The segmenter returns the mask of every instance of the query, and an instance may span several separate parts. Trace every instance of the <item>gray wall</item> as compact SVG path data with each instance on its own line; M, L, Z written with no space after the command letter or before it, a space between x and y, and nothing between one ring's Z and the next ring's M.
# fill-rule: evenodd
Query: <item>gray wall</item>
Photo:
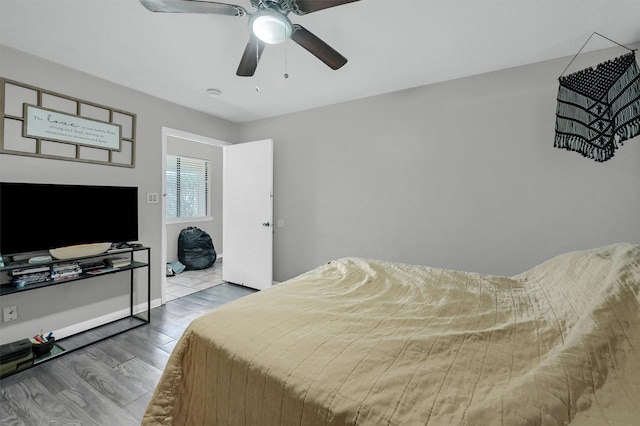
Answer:
M161 262L161 204L146 204L146 192L162 193L162 126L230 142L237 141L238 126L234 124L94 77L36 57L0 45L0 76L85 100L137 113L137 155L135 169L0 154L0 180L7 181L98 184L103 185L135 185L139 187L139 240L152 249L152 299L160 299L160 280L166 269ZM66 327L128 306L128 300L115 281L126 279L128 274L118 274L1 297L0 307L18 304L19 321L1 325L0 340L4 342L34 335L42 328L54 330Z
M601 164L553 147L558 77L571 58L556 60L413 89L249 123L241 128L241 141L270 137L275 143L274 209L275 227L275 280L285 280L332 259L347 256L362 256L501 275L515 274L561 252L625 241L640 243L640 137L627 142L610 161ZM585 64L594 64L626 52L621 49L580 55Z

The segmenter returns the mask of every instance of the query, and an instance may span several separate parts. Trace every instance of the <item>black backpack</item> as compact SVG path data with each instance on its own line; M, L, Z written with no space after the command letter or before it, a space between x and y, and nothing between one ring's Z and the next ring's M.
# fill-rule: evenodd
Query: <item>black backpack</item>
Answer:
M212 239L208 233L196 227L189 227L182 230L179 235L178 242L178 258L181 263L185 265L186 270L197 270L209 268L214 264L217 256Z

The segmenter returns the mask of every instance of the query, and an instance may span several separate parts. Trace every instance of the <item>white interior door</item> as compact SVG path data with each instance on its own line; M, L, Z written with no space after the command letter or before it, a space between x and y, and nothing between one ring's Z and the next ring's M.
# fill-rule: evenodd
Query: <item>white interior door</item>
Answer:
M273 279L273 141L271 139L224 146L223 151L223 247L222 278L226 281L257 289L263 289L272 285Z

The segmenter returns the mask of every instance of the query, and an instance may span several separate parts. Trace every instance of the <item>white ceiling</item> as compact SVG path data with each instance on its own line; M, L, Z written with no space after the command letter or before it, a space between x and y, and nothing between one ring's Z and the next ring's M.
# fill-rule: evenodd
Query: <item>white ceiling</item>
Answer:
M247 18L211 15L152 13L135 0L0 0L0 43L158 97L235 122L244 122L467 76L575 54L592 33L597 32L624 45L640 41L640 0L363 0L302 16L288 15L293 23L299 23L343 54L349 61L343 68L333 71L293 41L266 47L254 76L247 78L234 75L248 39ZM591 38L584 51L615 46L598 36ZM209 87L223 91L219 98L211 98L205 93ZM251 10L249 0L230 1Z

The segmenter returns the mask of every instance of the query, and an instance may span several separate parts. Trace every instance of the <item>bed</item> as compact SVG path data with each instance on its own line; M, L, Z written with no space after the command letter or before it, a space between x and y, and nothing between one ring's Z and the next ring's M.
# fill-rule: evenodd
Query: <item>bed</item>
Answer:
M640 424L640 245L621 243L593 249L562 254L511 278L359 258L337 259L281 284L220 307L194 320L176 345L144 415L143 424L184 425L607 425Z

